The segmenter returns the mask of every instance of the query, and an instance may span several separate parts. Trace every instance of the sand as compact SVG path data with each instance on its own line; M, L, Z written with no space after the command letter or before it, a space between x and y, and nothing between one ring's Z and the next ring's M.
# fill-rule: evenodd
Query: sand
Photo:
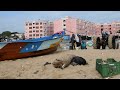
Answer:
M91 48L93 47L88 47L88 49L86 50L60 50L55 52L51 54L35 57L22 59L18 59L13 61L14 60L5 61L1 61L0 64L0 79L103 79L96 69L95 70L96 63L96 59L99 58L105 59L109 58L113 58L118 61L120 61L120 49L114 49L98 50ZM51 64L44 66L45 63L48 62L52 63L56 58L61 57L64 55L68 55L66 54L71 54L80 56L84 58L85 58L89 65L84 65L86 66L81 65L75 66L70 65L70 66L62 70L63 69L55 68L51 65L53 64ZM120 74L111 77L108 79L120 79Z

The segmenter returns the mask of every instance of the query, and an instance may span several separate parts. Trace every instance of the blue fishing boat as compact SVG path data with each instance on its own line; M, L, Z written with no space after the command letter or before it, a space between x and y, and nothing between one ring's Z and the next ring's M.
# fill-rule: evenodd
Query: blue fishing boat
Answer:
M57 49L60 44L60 43L63 39L63 37L65 33L66 32L63 31L56 33L50 36L48 36L40 38L27 40L21 40L9 42L0 42L0 61L5 60L11 60L23 58L36 56L41 55L42 55L46 54L51 53L57 50Z

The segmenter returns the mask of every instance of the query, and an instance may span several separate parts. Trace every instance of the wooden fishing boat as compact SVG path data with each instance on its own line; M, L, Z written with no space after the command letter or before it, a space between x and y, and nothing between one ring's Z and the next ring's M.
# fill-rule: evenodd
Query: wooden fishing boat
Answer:
M40 38L28 40L21 40L10 42L0 42L0 61L5 60L11 60L23 58L36 56L46 54L51 53L57 50L57 48L59 45L62 39L63 39L64 31L62 31L62 32L54 34L50 36Z

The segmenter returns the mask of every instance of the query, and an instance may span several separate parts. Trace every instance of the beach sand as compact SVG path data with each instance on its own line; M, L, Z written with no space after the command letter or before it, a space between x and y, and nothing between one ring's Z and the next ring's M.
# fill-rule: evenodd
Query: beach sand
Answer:
M114 49L98 50L91 48L93 47L88 47L88 49L84 50L60 50L55 52L51 54L35 57L29 58L19 59L12 61L14 60L2 61L0 63L0 79L103 79L100 74L96 71L95 66L96 68L96 60L97 58L101 58L105 60L105 59L109 58L113 58L118 61L120 61L120 49ZM56 58L61 57L64 55L68 55L66 54L71 54L80 56L84 58L85 58L88 63L88 65L82 66L84 65L73 66L71 65L64 69L63 70L58 68L54 68L51 64L44 66L45 63L48 62L52 63ZM116 75L109 78L111 79L120 79L120 74L118 75Z

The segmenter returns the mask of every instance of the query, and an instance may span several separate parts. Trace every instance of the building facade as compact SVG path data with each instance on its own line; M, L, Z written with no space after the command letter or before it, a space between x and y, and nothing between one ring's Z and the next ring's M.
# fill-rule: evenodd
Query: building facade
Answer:
M111 23L112 27L112 30L113 34L116 34L117 31L120 30L120 22L113 22Z
M109 33L111 32L111 34L116 35L116 33L119 29L120 31L120 22L112 22L110 23L106 23L100 24L100 23L95 25L95 31L96 29L95 34L96 35L98 35L96 36L101 35L101 30L102 30Z
M80 19L77 20L78 22L77 21L78 25L77 33L82 35L93 36L95 33L95 23L88 21Z
M27 39L38 38L51 35L60 31L66 30L65 31L67 36L68 35L77 34L91 36L100 36L101 34L101 30L103 30L109 33L110 31L112 34L116 34L117 31L120 30L120 22L103 23L94 23L86 20L74 18L67 16L66 17L59 19L53 21L55 22L50 22L46 20L39 20L30 22L26 22L25 25L25 38Z
M92 35L95 33L93 32L95 28L94 27L94 23L87 21L83 20L70 17L66 16L65 18L58 19L54 21L54 33L64 30L66 30L66 34L71 36L73 33L76 34L87 35L85 34Z
M36 20L38 21L26 22L25 25L25 39L29 39L38 38L51 35L54 33L53 30L53 23L45 20Z

